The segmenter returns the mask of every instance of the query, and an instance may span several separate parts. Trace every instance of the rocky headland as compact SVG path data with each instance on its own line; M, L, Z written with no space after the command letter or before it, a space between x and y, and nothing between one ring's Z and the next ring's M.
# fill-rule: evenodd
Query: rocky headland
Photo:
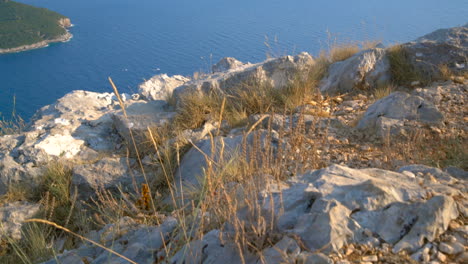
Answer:
M212 72L194 77L157 75L140 85L139 94L102 93L74 91L38 111L22 131L0 137L0 229L2 238L0 260L13 263L19 259L47 263L368 263L468 263L468 225L468 156L467 151L468 111L466 104L468 93L468 25L439 30L408 43L390 47L379 45L355 51L334 50L348 55L333 60L333 55L314 57L307 53L270 59L259 63L244 63L232 58L225 58L212 67ZM27 221L32 218L47 220L49 224ZM50 223L54 223L69 230L55 229Z
M67 42L74 36L66 29L72 26L70 19L60 14L49 10L7 0L0 0L0 54L13 53L46 47L51 43L60 42Z

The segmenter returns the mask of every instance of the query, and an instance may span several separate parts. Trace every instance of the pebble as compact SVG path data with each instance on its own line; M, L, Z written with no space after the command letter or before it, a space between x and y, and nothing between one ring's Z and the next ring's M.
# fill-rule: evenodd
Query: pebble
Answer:
M451 255L455 254L456 251L450 244L443 242L439 244L438 248L441 252Z
M346 260L340 260L335 263L336 264L350 264L352 263Z
M464 78L461 76L454 76L456 77L452 77L454 78L452 79L454 83L463 84L464 84Z
M446 255L442 254L444 253L438 252L437 253L437 259L442 262L445 262L447 258Z
M371 256L366 256L362 257L362 261L367 262L376 262L378 261L378 257L375 255L369 255Z
M401 173L411 178L415 178L416 177L415 174L409 171L404 171Z

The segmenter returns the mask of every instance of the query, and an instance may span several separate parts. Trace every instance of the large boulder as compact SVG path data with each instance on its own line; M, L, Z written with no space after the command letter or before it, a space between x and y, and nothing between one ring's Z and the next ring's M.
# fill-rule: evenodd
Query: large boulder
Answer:
M319 250L326 252L336 250L349 243L380 243L379 239L386 243L394 245L395 251L406 250L413 252L420 248L427 241L433 241L448 228L449 222L459 216L456 202L452 197L462 194L457 190L446 185L454 179L442 178L436 182L430 181L421 182L415 179L415 175L410 173L399 173L377 169L364 169L358 170L336 165L327 168L310 172L292 179L289 188L285 188L280 191L270 193L261 200L266 218L273 214L279 231L297 235L308 249L312 251Z
M444 29L440 29L419 38L412 42L407 43L402 45L408 53L411 63L420 71L427 76L437 76L439 73L439 65L447 65L452 71L456 72L467 71L468 41L468 23L463 26Z
M180 75L175 75L170 77L166 74L160 74L154 76L150 79L139 85L139 93L145 97L150 100L165 100L171 95L173 90L178 87L191 80L190 79Z
M279 88L285 86L296 77L299 72L306 70L315 63L311 55L304 52L294 56L286 56L267 60L263 62L255 64L237 65L234 69L230 66L219 68L232 68L226 71L218 72L204 76L200 79L191 81L179 87L174 90L176 97L185 91L202 91L207 92L213 90L224 91L250 84L265 84L270 85L275 88ZM227 64L221 61L220 64Z
M379 100L369 107L360 121L357 126L358 129L367 131L371 133L377 132L378 136L385 137L388 133L393 134L402 126L404 120L416 121L427 124L434 125L441 125L444 119L444 117L431 101L423 99L421 96L413 95L403 92L395 92Z
M384 49L380 48L374 48L372 49L362 51L343 61L336 62L329 66L328 72L328 76L321 81L320 90L324 93L344 93L349 92L356 88L361 89L366 89L373 88L386 83L390 80L390 65Z

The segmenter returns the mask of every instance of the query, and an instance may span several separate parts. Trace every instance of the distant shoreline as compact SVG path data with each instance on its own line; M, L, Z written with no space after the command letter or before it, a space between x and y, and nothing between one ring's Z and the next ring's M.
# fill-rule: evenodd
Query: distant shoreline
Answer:
M20 46L15 48L5 49L0 49L0 54L17 53L25 51L27 51L42 48L49 46L50 43L65 42L69 41L73 36L71 33L67 32L66 34L62 35L57 38L49 40L45 40L34 44Z
M51 43L64 42L68 42L73 36L68 30L67 28L69 28L73 26L68 18L64 18L66 19L61 19L60 18L59 23L66 31L66 33L55 38L49 40L45 40L32 44L27 45L23 45L18 47L3 49L0 48L0 55L5 54L12 53L16 53L37 49L47 47Z

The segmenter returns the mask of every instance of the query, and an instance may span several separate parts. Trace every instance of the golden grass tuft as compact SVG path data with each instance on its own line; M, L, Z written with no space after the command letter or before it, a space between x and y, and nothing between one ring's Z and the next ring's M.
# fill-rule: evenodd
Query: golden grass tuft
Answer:
M351 44L341 44L333 46L330 50L329 54L329 58L332 63L345 60L349 58L360 51L360 49L359 45L355 43L355 44L349 43Z
M453 73L450 68L445 64L441 64L443 65L439 65L438 70L439 70L440 78L441 79L445 81L451 80Z
M373 95L375 100L378 100L385 97L389 95L396 90L396 86L390 83L388 83L383 85L382 85L373 90Z

